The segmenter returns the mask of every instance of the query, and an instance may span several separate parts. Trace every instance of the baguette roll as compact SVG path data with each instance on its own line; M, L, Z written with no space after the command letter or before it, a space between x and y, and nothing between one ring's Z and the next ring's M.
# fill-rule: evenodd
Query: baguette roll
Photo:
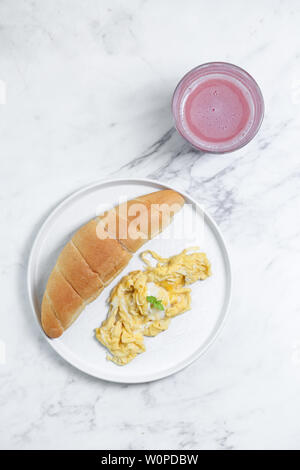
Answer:
M79 229L61 252L48 280L41 307L41 323L46 334L52 338L59 337L76 319L88 303L95 299L110 282L121 272L131 259L133 254L147 241L155 236L171 222L173 216L184 205L184 198L173 190L164 190L142 196L117 206L104 214L90 221Z

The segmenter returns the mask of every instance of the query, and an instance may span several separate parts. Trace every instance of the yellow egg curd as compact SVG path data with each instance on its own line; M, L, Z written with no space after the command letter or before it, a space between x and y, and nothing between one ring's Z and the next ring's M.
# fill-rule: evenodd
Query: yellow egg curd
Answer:
M112 291L109 300L109 312L107 318L96 331L96 338L109 350L108 359L119 365L126 365L139 354L145 351L144 336L154 336L167 329L173 317L190 309L191 301L191 288L185 287L199 280L205 280L211 273L211 267L205 253L199 252L197 247L193 247L184 250L180 253L169 258L163 258L151 250L145 251L140 255L147 267L143 270L134 271L123 277ZM153 267L147 258L150 254L158 262Z

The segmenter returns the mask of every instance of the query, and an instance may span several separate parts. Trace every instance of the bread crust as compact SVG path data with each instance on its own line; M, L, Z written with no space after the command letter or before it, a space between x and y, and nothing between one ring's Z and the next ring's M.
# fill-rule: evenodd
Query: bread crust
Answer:
M148 194L137 198L119 206L97 218L91 220L77 231L70 242L64 247L48 280L42 303L41 323L45 332L50 338L57 338L75 321L86 305L97 297L102 291L126 266L134 253L147 241L157 235L165 226L169 224L173 216L184 205L184 198L179 194L169 189ZM112 234L110 223L113 216L115 220L115 229ZM127 227L124 232L124 220Z
M179 193L169 189L154 192L141 196L137 197L136 199L143 202L151 204L165 205L165 204L171 207L174 206L174 210L177 212L183 206L185 201L183 196Z
M78 294L55 266L49 277L46 289L48 295L51 301L52 306L56 316L61 323L64 329L68 328L74 321L74 316L77 318L85 306L83 299Z
M100 238L97 233L97 220L93 219L77 231L73 237L72 241L92 270L98 274L102 282L105 286L111 282L115 275L115 273L123 269L129 262L132 256L128 251L124 249L118 241L109 237L104 239Z
M99 277L99 275L92 270L71 240L63 249L58 258L57 263L58 268L69 283L82 299L87 303L91 302L93 300L100 294L104 287L104 286Z
M134 253L149 240L158 235L172 220L174 216L182 207L184 203L184 199L180 194L170 190L164 190L148 194L126 202L106 212L102 215L98 217L98 233L107 232L111 238L115 238L119 240L122 245L131 252Z
M42 302L42 314L41 319L42 327L49 337L53 338L57 338L63 334L64 330L60 322L57 318L47 295L44 295Z

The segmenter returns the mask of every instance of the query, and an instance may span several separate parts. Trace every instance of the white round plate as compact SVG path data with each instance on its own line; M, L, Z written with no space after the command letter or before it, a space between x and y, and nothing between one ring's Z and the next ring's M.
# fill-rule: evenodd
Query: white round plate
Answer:
M95 301L88 305L72 326L59 338L50 340L43 334L46 340L58 354L75 367L93 376L110 381L128 383L146 382L163 378L184 368L204 353L214 340L222 325L229 307L231 291L231 273L229 257L222 235L214 222L194 199L181 192L186 201L183 209L175 215L174 220L164 232L154 239L148 242L135 254L127 267L101 294ZM143 264L137 253L149 248L164 256L168 256L178 253L184 248L196 245L207 254L212 266L212 276L204 281L199 281L192 285L192 305L191 310L172 319L168 330L152 338L145 338L146 352L141 354L126 366L118 366L106 359L106 349L95 339L94 330L106 318L108 311L107 299L110 291L124 274L136 269L143 269ZM63 201L49 216L42 226L36 238L31 251L28 268L28 284L29 298L35 316L40 326L40 308L42 297L48 277L62 248L80 226L103 211L123 201L148 193L167 188L176 190L176 188L147 179L117 179L95 183L78 191Z

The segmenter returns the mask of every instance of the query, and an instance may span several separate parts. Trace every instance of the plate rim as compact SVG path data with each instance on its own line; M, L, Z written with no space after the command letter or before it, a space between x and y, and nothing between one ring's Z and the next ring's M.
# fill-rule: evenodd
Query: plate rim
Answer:
M108 382L129 384L146 383L162 379L172 375L186 368L204 355L217 339L223 329L229 313L232 297L232 269L228 247L221 230L210 214L188 193L160 180L159 181L147 178L134 178L118 177L109 179L103 178L86 185L74 191L62 200L51 210L35 235L29 255L27 266L27 293L32 313L41 334L53 350L65 361L73 367L88 375ZM93 373L91 370L84 369L69 357L66 357L53 340L47 337L43 330L36 311L34 303L31 281L34 271L35 253L38 247L44 231L49 223L64 206L83 193L88 192L99 186L117 184L115 183L149 184L162 186L167 189L171 189L181 194L201 210L212 228L220 246L225 263L225 272L227 284L225 294L225 298L223 303L221 320L219 324L204 347L196 351L183 361L179 362L168 371L163 371L140 379L128 378L115 378L112 376Z

